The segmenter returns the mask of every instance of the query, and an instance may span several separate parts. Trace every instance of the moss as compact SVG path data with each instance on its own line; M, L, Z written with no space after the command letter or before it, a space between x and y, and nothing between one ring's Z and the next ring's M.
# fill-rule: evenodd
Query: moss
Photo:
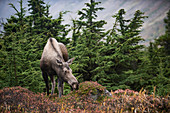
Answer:
M75 97L77 101L89 99L90 98L94 100L100 101L104 99L104 90L107 89L96 82L90 81L86 81L81 83L80 82L79 89L80 90L75 90L73 91L68 95L62 98L67 98L67 99L71 96Z

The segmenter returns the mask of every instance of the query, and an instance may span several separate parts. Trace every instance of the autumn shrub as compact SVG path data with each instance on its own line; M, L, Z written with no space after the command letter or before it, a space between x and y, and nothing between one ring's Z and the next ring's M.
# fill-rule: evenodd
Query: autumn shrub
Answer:
M76 90L71 92L67 95L65 95L60 98L59 99L56 95L58 94L54 94L54 96L48 96L47 97L45 93L36 93L32 92L25 88L23 88L19 86L18 87L4 88L0 91L0 112L36 112L41 113L62 112L67 113L82 112L87 113L91 112L100 113L108 113L129 112L133 112L140 113L138 112L149 113L156 113L154 112L161 113L166 113L170 112L170 98L169 96L163 97L157 96L153 94L154 95L147 95L145 90L142 89L142 90L138 92L128 89L124 90L120 89L115 91L111 91L112 97L107 97L104 92L106 88L102 86L96 82L88 81L87 81L85 82L80 83L80 87L79 90Z
M37 94L28 90L28 89L18 86L18 87L5 88L2 90L0 90L0 112L8 111L15 112L26 112L24 111L31 112L44 112L49 109L51 112L53 109L52 105L53 107L55 104L56 103L52 103L47 96L44 95L39 93ZM55 108L56 111L57 107L57 105Z

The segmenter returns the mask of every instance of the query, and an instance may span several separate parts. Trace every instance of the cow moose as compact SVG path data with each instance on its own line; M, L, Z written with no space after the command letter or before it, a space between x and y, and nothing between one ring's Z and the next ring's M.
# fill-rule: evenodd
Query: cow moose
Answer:
M60 98L63 94L63 92L64 84L62 83L66 82L70 85L72 90L77 90L79 86L78 87L78 82L77 80L72 73L72 69L68 66L71 65L74 59L75 58L68 59L68 54L67 49L63 43L59 43L55 38L49 38L44 48L41 58L40 62L40 66L42 73L42 75L46 84L46 87L47 95L49 95L49 89L48 76L50 77L52 84L51 95L54 93L55 89L56 82L55 81L55 75L57 75L58 81L57 87L58 87L59 96Z

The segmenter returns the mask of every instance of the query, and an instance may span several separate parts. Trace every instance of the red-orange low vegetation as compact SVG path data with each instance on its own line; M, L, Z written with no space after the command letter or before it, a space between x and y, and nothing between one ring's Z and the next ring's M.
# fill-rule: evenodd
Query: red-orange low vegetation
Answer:
M79 90L71 92L67 95L61 97L63 98L58 98L56 94L52 96L46 96L45 93L39 93L37 94L19 86L17 87L5 88L1 90L0 91L0 112L39 112L43 113L60 112L68 113L73 112L85 113L92 112L99 113L103 112L112 113L134 112L153 113L157 112L166 113L170 112L170 98L169 96L165 97L155 96L154 94L152 95L147 95L144 89L139 92L136 92L132 90L127 89L125 90L117 90L113 92L111 92L112 96L113 97L106 97L108 96L104 93L106 88L102 86L96 82L88 81L85 82L81 83L80 86Z

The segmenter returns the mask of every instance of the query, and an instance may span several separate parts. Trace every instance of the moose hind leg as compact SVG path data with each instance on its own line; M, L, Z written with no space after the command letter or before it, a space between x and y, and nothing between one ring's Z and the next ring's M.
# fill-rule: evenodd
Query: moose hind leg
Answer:
M55 84L56 86L55 76L50 76L52 83L52 84L51 94L52 96L55 91Z
M49 95L49 89L48 76L46 72L42 72L42 75L44 79L46 86L47 95Z
M63 87L64 85L62 80L58 78L58 82L57 86L58 86L59 97L61 97L63 94Z

